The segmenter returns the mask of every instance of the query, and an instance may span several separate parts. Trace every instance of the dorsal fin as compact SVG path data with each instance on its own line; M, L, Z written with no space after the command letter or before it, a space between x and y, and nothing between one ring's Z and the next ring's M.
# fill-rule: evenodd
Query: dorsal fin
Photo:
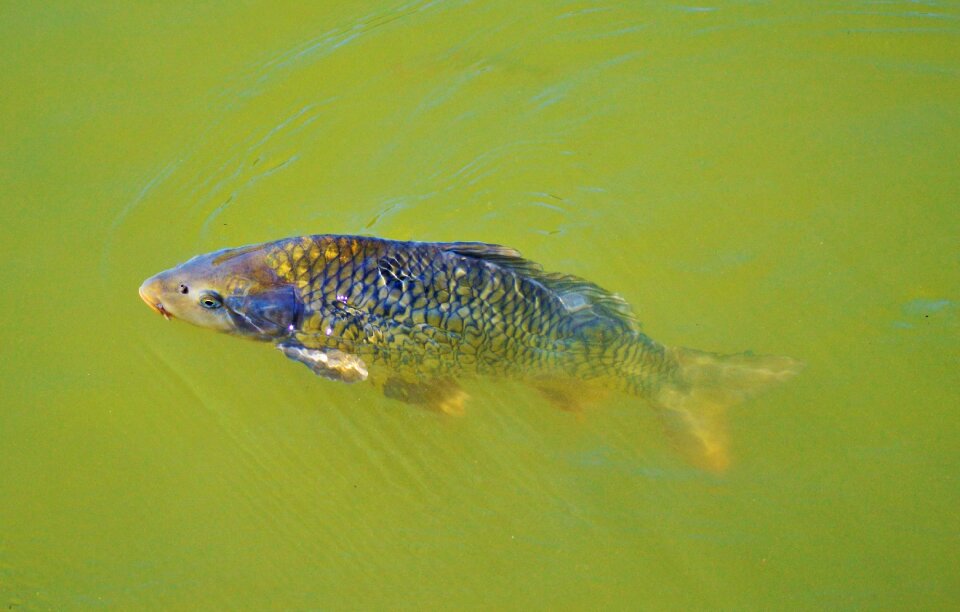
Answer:
M640 324L628 303L620 296L610 292L589 281L572 275L545 272L540 264L523 258L519 251L505 246L474 242L459 242L439 245L443 251L486 261L512 271L539 283L548 290L555 293L568 312L574 316L596 316L612 321L629 330L639 330Z
M439 244L442 250L477 259L481 259L524 275L542 274L542 267L538 264L522 257L520 252L512 248L499 245L476 242L457 242Z
M547 288L557 293L561 301L569 312L574 313L588 309L598 316L621 323L626 329L640 331L640 323L629 304L619 295L608 291L589 281L575 276L559 273L542 273L533 277Z

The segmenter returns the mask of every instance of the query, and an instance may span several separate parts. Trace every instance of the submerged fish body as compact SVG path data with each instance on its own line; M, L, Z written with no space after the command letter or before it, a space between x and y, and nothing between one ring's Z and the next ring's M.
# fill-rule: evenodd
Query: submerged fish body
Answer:
M575 276L547 272L508 247L471 242L443 243L402 242L369 237L313 235L205 254L144 281L139 294L156 312L216 330L274 343L287 357L305 364L318 375L348 383L375 377L389 397L460 413L465 395L454 382L465 375L489 375L515 378L531 383L563 407L575 408L589 388L616 388L645 398L657 409L674 440L692 462L709 469L722 470L728 462L724 418L726 408L797 372L798 363L786 357L720 356L687 349L665 347L643 334L627 303L618 296Z

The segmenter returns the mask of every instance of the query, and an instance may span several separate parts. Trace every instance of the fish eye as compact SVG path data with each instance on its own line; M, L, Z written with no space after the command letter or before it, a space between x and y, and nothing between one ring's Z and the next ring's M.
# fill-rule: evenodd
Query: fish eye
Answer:
M214 309L219 308L222 304L222 299L218 294L211 292L202 294L199 300L201 306L207 309Z
M180 293L186 295L189 291L189 290L188 286L184 284L180 284L178 289Z

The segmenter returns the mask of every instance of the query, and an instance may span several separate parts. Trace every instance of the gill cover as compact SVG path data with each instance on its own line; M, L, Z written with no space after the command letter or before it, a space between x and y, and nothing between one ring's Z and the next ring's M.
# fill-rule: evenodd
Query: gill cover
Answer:
M290 333L291 326L297 327L302 311L302 307L295 290L292 286L285 286L251 294L226 297L224 303L239 333L245 335L250 335L265 339L274 338Z

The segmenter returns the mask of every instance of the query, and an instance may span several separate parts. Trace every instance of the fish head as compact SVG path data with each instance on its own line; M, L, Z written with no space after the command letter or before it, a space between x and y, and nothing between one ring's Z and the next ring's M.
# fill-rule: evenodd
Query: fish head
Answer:
M155 275L144 281L139 290L140 296L153 310L168 319L176 318L200 327L261 340L273 340L287 335L292 331L302 311L301 302L294 287L276 275L266 261L266 249L260 245L223 250L195 257L175 267Z

